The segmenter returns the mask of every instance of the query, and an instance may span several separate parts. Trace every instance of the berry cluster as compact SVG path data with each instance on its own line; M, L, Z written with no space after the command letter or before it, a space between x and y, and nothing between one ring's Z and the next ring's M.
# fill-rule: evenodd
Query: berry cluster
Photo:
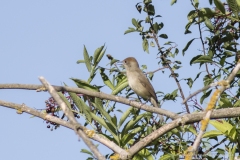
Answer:
M56 103L54 99L51 97L49 99L45 101L46 107L46 113L53 115L51 116L59 117L58 113L59 109L59 107ZM55 130L58 126L59 125L54 122L46 121L47 125L48 123L47 128L51 128L51 126L52 125L53 127L52 128L55 128Z
M51 114L51 115L56 117L58 118L60 117L59 114L62 113L61 119L64 119L65 118L65 114L63 112L59 112L61 111L61 109L54 99L51 96L49 99L45 101L46 107L45 111L46 111L47 114ZM80 115L78 114L78 110L74 103L73 102L71 98L66 92L62 92L63 94L68 100L71 104L71 108L75 117L78 118L80 118ZM56 129L60 126L54 122L48 121L47 122L46 120L47 128L51 128L51 130Z

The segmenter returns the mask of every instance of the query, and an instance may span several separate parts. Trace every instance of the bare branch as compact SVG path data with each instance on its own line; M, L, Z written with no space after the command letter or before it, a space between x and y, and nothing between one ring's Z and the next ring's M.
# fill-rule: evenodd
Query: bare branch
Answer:
M185 99L183 99L185 100L181 103L184 104L191 98L199 93L209 89L210 88L218 85L218 82L215 82L211 84L202 88L203 89L200 89L191 94Z
M118 102L124 104L128 105L150 112L159 114L164 115L172 119L174 119L179 115L177 114L172 112L161 108L152 107L145 104L140 103L135 101L132 101L123 97L117 96L112 95L100 92L96 92L80 88L73 87L57 86L52 86L54 87L56 91L63 91L72 92L80 94L84 94L89 96L96 97L103 99L106 99ZM30 85L25 84L0 84L0 89L18 89L37 90L42 88L45 87L41 85L37 85L29 84Z

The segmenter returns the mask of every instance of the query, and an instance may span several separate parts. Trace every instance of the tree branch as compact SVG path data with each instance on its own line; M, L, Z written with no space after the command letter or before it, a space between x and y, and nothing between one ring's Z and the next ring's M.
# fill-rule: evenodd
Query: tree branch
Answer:
M3 106L12 109L16 109L17 111L17 113L22 113L24 112L42 119L45 120L52 122L73 130L75 129L74 125L69 122L51 115L44 112L41 112L32 108L27 106L28 105L22 104L22 105L14 103L4 101L0 100L0 106ZM127 152L121 148L117 145L111 141L100 135L96 133L94 133L90 138L98 142L99 142L107 147L117 153L122 153ZM80 129L85 132L87 132L92 131L86 128L87 127L80 126Z
M47 89L49 93L54 99L61 108L64 113L68 118L71 124L74 125L74 129L76 133L77 134L82 138L85 143L97 158L97 159L101 160L105 160L105 158L99 151L95 145L90 141L88 137L80 128L82 128L82 125L79 123L77 121L74 116L72 111L70 110L66 104L61 98L55 90L44 78L45 77L39 77L39 79L41 82Z
M92 91L80 88L72 87L59 86L55 86L53 85L56 91L62 91L73 92L79 94L84 94L89 96L96 97L103 99L106 99L118 102L124 104L128 105L150 112L159 114L164 115L172 119L174 119L179 115L177 114L163 109L150 106L134 101L132 101L123 97L111 95L105 93ZM44 86L40 85L26 84L0 84L0 89L20 89L33 90L42 91L42 90Z

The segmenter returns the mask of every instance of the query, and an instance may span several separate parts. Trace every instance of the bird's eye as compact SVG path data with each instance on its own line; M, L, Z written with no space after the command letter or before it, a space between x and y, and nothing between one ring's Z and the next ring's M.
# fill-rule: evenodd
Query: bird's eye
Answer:
M127 63L126 59L124 62Z

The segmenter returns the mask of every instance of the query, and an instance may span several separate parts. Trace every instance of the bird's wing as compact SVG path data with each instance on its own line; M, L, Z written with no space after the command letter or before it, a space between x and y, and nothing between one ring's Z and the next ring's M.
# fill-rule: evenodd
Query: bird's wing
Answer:
M155 91L153 87L147 77L141 72L141 74L144 76L138 76L141 77L145 77L143 79L139 78L138 78L141 84L146 88L152 88L149 90L148 91L153 98L154 98L156 102L158 101L156 95Z

